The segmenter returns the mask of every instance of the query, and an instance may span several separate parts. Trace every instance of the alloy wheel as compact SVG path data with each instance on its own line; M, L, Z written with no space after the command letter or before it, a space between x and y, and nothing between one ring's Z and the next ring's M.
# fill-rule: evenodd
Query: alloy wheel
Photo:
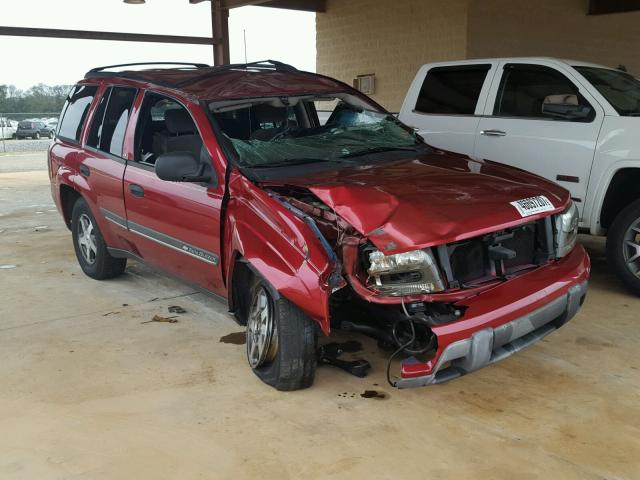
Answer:
M96 260L97 250L97 246L93 223L87 214L83 213L78 219L77 238L81 253L85 261L90 264L94 264Z
M623 256L627 267L636 277L640 278L640 218L638 218L630 225L625 233L623 241Z
M247 321L247 352L248 360L252 368L256 368L267 362L272 361L275 357L278 345L276 324L274 316L274 312L273 303L269 294L261 285L254 296Z

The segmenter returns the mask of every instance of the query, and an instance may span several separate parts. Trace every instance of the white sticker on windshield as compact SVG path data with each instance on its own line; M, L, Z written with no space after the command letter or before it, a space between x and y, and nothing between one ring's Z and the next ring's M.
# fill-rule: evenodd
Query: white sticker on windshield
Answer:
M547 197L543 196L537 196L511 202L509 203L516 208L522 217L526 217L540 213L554 210L554 207Z

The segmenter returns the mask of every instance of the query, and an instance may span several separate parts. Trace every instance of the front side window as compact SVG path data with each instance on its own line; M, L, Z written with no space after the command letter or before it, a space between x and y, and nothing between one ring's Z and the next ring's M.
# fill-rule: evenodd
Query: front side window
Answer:
M546 66L523 64L511 64L505 65L494 108L494 115L499 116L516 117L536 119L582 121L590 122L593 118L595 113L591 106L580 93L578 87L559 71Z
M319 164L323 163L330 168L343 164L365 163L364 157L387 152L417 152L428 148L416 134L386 111L381 111L361 98L347 93L337 93L332 95L305 95L301 96L246 99L236 101L210 102L209 108L226 141L236 151L240 165L247 168L275 168L314 163Z
M595 67L590 67L576 66L575 69L580 73L598 90L620 115L625 116L640 116L640 80L622 71Z
M121 158L124 142L124 137L132 107L137 92L136 88L112 87L105 91L96 110L87 141L88 145Z
M84 122L94 97L97 91L97 86L78 85L73 88L68 97L61 114L61 119L57 135L74 141L79 142Z
M429 70L421 88L415 108L417 112L433 114L445 114L474 115L481 91L491 65L485 64L481 65L466 65L450 67L435 67Z

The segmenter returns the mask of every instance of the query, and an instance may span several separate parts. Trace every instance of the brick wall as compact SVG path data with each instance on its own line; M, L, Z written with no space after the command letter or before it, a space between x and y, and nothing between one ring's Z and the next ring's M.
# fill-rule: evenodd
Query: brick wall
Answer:
M470 58L539 55L578 59L613 66L624 64L633 73L640 74L640 12L593 16L586 16L588 0L328 0L327 12L316 15L317 37L317 71L340 79L350 84L356 75L375 73L377 85L373 98L392 111L399 109L407 89L419 66L434 61Z
M339 79L351 84L354 77L360 74L376 73L376 92L372 97L390 110L398 112L405 93L419 66L429 61L464 58L466 51L466 38L467 0L329 0L326 13L316 15L317 41L317 71Z

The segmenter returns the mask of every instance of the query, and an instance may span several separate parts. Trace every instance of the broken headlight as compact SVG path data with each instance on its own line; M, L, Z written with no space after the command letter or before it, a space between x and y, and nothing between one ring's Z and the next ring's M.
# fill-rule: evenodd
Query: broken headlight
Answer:
M555 232L556 254L557 258L562 258L571 252L576 244L578 231L579 217L578 207L572 202L564 212L555 216Z
M391 255L385 255L379 250L370 251L368 257L369 265L367 269L368 276L367 286L376 290L384 295L395 296L401 296L437 292L444 290L444 284L430 249L426 249Z

